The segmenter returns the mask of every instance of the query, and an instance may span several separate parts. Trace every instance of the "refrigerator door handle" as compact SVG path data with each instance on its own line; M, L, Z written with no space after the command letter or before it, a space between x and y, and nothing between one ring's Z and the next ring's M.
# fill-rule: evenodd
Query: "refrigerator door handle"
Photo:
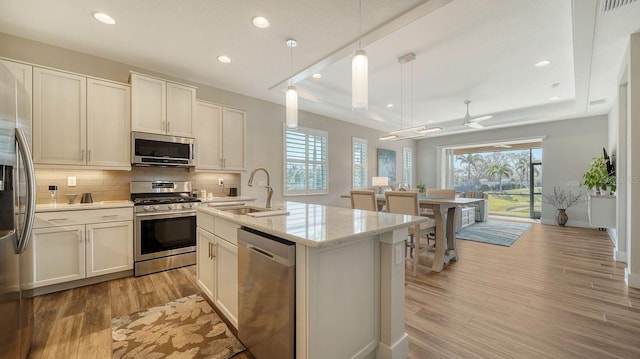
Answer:
M26 249L30 241L35 214L35 195L36 191L35 186L35 175L31 152L25 135L22 129L16 127L16 140L18 145L17 147L23 161L25 168L27 191L26 195L27 195L24 224L24 228L17 243L18 254L23 253Z

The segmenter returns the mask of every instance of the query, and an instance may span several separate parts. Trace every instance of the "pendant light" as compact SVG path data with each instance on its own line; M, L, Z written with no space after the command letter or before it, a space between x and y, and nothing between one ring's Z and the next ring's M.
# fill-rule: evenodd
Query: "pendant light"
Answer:
M358 49L355 53L352 59L352 107L355 109L366 109L368 106L368 59L366 53L362 48L361 44L362 30L362 17L361 4L362 0L359 0L359 30Z
M298 93L296 88L293 84L293 76L290 79L290 84L287 88L285 95L286 113L286 127L292 129L298 128ZM297 46L297 41L294 39L287 39L286 44L290 47L291 59L291 72L293 75L293 48Z

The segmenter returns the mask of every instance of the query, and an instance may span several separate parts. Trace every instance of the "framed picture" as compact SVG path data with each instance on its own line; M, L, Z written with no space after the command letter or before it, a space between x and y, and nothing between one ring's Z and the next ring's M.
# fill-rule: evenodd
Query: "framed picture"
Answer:
M396 180L396 150L380 149L379 147L377 154L378 156L377 161L378 169L378 173L377 173L379 177L388 177L390 183L395 182Z

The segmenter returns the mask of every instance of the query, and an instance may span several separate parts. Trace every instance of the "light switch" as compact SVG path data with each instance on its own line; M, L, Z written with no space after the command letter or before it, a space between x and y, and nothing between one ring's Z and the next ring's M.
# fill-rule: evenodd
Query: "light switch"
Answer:
M68 176L67 180L69 188L70 187L75 187L76 185L76 176Z

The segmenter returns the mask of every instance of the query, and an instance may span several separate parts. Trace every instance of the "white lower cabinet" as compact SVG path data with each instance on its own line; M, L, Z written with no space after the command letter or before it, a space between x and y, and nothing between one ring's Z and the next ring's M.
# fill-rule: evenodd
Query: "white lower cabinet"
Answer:
M213 252L215 243L215 239L213 234L201 228L197 228L197 282L202 291L212 300L215 296L214 292L215 290L215 257L213 256Z
M197 272L197 282L203 293L207 295L233 326L237 328L238 304L238 292L237 243L237 235L235 231L239 226L233 223L198 212L197 248L198 253Z
M36 213L35 227L33 231L32 239L27 249L34 259L31 273L26 273L27 280L33 288L68 282L81 279L133 269L133 217L131 207L120 209L106 209L79 211L67 211Z

